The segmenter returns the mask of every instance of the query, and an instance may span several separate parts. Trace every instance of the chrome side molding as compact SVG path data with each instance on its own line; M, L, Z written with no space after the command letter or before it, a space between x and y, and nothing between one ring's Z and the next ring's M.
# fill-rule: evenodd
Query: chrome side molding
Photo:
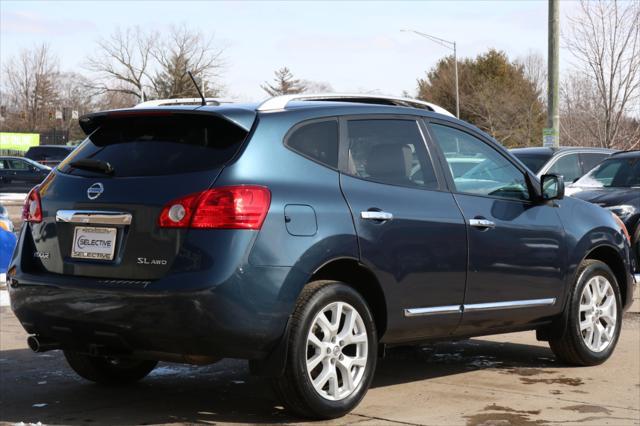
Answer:
M77 210L76 210L59 210L56 214L56 222L87 224L123 225L130 225L132 220L132 216L130 213L110 211Z
M404 316L409 317L430 315L445 314L458 313L462 312L462 305L452 305L448 306L442 306L423 308L414 308L404 309Z
M420 308L408 308L404 309L404 317L410 317L458 313L462 313L466 311L471 311L500 310L507 309L528 308L542 306L550 306L555 304L557 298L547 298L545 299L536 299L498 302L474 304L441 306Z
M548 298L546 299L536 299L512 301L485 303L464 305L464 311L474 311L493 310L506 309L527 308L541 306L547 306L554 305L556 300L555 298Z

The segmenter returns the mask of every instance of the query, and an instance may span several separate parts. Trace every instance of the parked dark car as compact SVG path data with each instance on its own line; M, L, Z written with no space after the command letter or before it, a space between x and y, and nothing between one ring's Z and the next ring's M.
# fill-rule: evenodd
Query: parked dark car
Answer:
M35 186L44 180L51 170L51 168L26 158L20 157L2 156L0 159L0 192L29 192Z
M615 154L601 163L584 176L567 188L567 193L577 198L588 201L608 209L617 215L624 223L632 239L632 246L635 251L637 260L640 253L640 195L640 151L630 151Z
M181 106L152 107L94 113L79 120L88 137L27 199L25 221L8 275L12 308L29 335L28 343L35 352L61 348L70 366L83 378L108 384L133 382L146 376L160 360L201 364L227 357L248 359L253 373L271 378L278 396L289 410L306 417L329 418L344 415L356 406L369 388L382 347L523 330L536 330L539 339L548 341L560 361L576 365L596 365L608 359L617 343L624 311L631 303L635 282L624 225L609 211L564 195L563 179L545 174L541 181L489 136L434 105L409 99L356 95L296 95L272 98L259 105ZM478 159L478 164L458 178L449 171L449 158L464 156Z
M62 145L41 145L39 146L30 147L25 154L25 157L47 166L51 167L55 167L61 162L73 151L75 147Z
M555 174L563 176L565 183L572 183L590 170L596 165L616 151L611 149L601 148L573 147L562 147L558 148L542 147L530 147L528 148L520 148L510 149L511 153L521 161L532 171L539 177L545 174Z

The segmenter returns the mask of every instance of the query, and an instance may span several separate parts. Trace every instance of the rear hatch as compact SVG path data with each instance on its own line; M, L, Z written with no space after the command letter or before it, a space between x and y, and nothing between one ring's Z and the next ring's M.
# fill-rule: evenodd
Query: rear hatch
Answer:
M95 116L84 122L88 137L39 188L43 222L30 224L25 245L31 245L39 269L52 273L123 280L154 280L165 276L185 242L188 229L158 227L158 219L164 206L172 200L211 188L224 166L237 154L250 130L231 121L222 114L204 113L193 110L180 109L165 111L133 110Z

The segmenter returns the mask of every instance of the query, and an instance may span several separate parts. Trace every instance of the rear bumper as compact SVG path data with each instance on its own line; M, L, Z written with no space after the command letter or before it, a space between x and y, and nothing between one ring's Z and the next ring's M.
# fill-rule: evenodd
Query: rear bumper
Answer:
M94 353L113 354L155 353L189 356L227 357L249 359L264 359L280 340L296 298L285 289L297 286L286 284L297 279L291 268L256 267L244 265L223 283L186 291L180 285L180 279L162 280L151 282L106 282L94 279L49 274L39 275L19 273L9 279L9 291L13 310L27 332L59 343L64 348Z

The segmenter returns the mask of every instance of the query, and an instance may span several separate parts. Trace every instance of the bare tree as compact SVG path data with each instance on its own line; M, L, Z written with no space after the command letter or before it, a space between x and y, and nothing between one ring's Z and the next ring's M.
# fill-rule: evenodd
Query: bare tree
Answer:
M309 93L330 93L335 92L332 86L327 82L319 81L305 80L301 80L302 85L305 87L304 92Z
M203 89L204 93L209 96L217 96L221 86L216 85L213 79L218 77L224 66L222 55L225 50L214 44L213 36L209 37L198 31L191 31L184 26L173 27L165 39L152 49L152 54L157 63L158 69L152 80L154 91L154 96L161 98L172 98L197 96L197 91L186 71L191 71L194 76Z
M12 126L14 130L33 131L41 129L48 120L48 116L56 101L56 80L58 76L58 60L50 51L48 45L44 44L30 49L23 49L19 54L8 61L4 70L4 90L13 114L13 121Z
M528 80L532 83L542 103L546 102L547 68L545 58L539 52L531 50L523 57L519 58L514 62L518 65L521 66L525 77Z
M301 80L295 78L289 69L285 66L274 72L275 76L273 85L266 82L260 87L267 92L270 96L274 96L290 94L296 94L304 92L306 89L305 83Z
M640 2L623 3L616 1L593 1L581 0L579 14L571 19L571 28L565 39L566 44L578 62L577 71L581 73L585 83L589 81L589 86L594 88L595 99L589 99L596 111L591 113L600 119L592 121L588 121L583 124L589 127L589 132L598 139L598 146L624 148L631 142L622 138L621 129L628 127L629 114L637 103L640 95Z
M97 43L97 52L87 60L86 68L97 73L98 77L93 87L98 93L115 92L132 95L141 100L145 100L145 80L150 81L149 75L152 57L152 50L156 47L158 38L156 33L142 31L138 26L124 30L118 28L110 37L101 39Z

